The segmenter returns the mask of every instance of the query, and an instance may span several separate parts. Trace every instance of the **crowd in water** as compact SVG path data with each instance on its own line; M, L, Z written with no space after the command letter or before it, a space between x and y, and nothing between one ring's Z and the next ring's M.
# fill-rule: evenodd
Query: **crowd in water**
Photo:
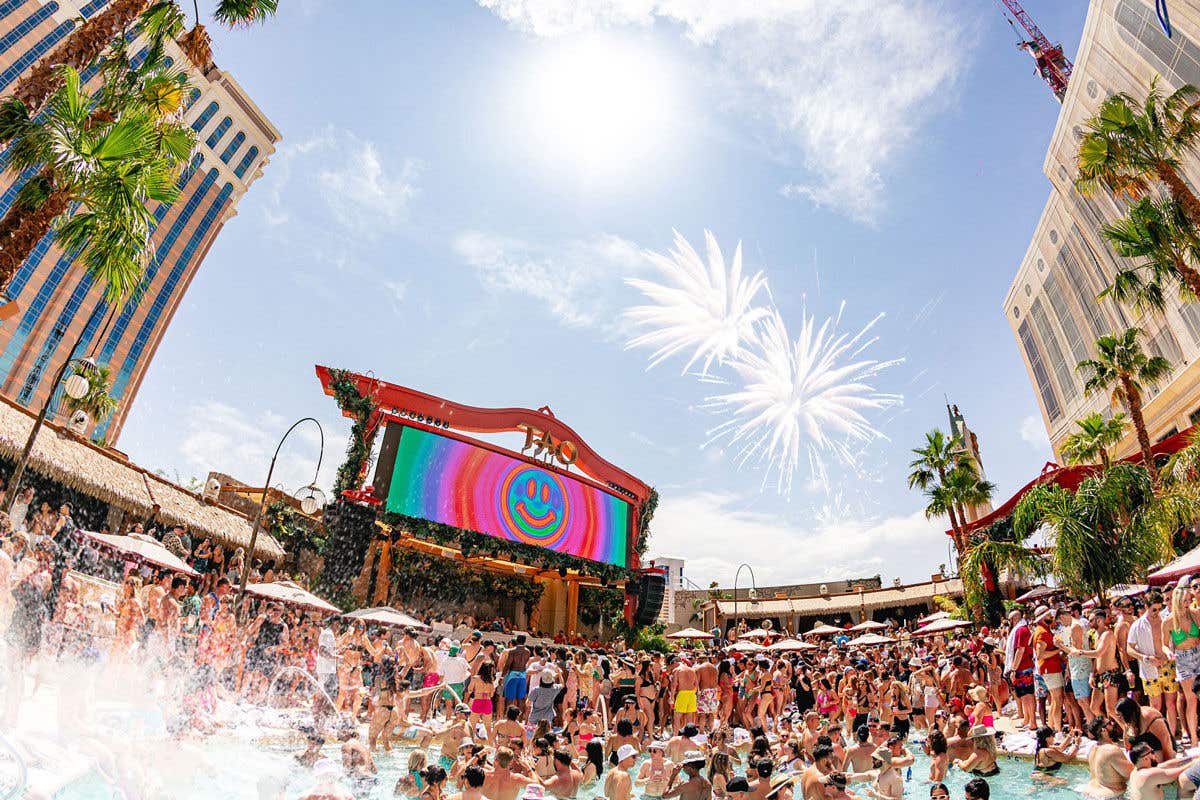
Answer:
M9 535L0 546L0 620L6 651L4 725L10 728L47 667L65 659L110 671L133 670L171 677L179 695L169 729L178 735L204 736L221 728L218 706L305 708L296 758L315 782L307 800L380 796L379 762L405 762L400 779L385 792L423 800L533 800L582 797L783 800L897 799L928 789L931 800L950 800L948 785L965 783L965 798L989 800L989 780L1009 769L1052 784L1067 762L1087 763L1090 796L1162 800L1165 788L1189 798L1200 783L1200 765L1185 753L1198 752L1195 680L1200 671L1200 580L1091 608L1072 602L1014 609L1000 626L925 636L889 629L895 641L857 648L846 636L809 638L809 650L777 650L750 646L744 625L668 653L632 651L620 643L588 648L461 628L452 633L382 627L271 602L253 601L239 614L233 585L226 574L207 581L93 555L117 579L109 602L86 601L75 568L88 546L85 536L67 528L37 536ZM1004 751L1025 749L1026 761L1004 758Z

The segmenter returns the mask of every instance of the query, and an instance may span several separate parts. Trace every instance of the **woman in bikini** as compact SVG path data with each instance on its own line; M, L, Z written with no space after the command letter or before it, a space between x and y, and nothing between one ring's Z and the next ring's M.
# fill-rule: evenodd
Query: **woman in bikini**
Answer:
M145 622L145 614L137 595L142 583L141 578L135 574L130 574L123 580L121 597L117 605L118 616L115 636L109 657L117 664L128 664L138 635Z
M495 678L495 666L490 662L483 662L480 667L478 674L471 679L465 696L470 699L469 703L471 714L470 720L472 733L476 730L478 723L482 722L487 732L487 738L490 742L492 738L491 728L494 708L493 703L493 697L496 691Z
M723 659L718 667L718 691L719 697L718 712L721 728L728 727L733 714L737 692L731 665L728 660Z
M999 768L997 762L997 750L994 733L983 725L976 725L970 729L968 736L971 740L972 748L971 754L965 759L956 759L953 765L974 776L986 778L999 774Z
M635 691L638 707L645 720L650 721L643 733L645 742L649 741L653 721L655 717L655 705L659 692L659 684L654 673L652 662L648 659L641 662L636 676ZM639 726L635 723L635 728Z
M1185 703L1184 727L1192 745L1198 744L1197 733L1197 697L1195 691L1195 679L1200 673L1200 626L1197 622L1197 611L1191 606L1192 594L1190 587L1179 586L1172 592L1170 616L1163 621L1164 641L1174 654L1176 678L1183 691Z
M1054 746L1053 741L1056 733L1051 728L1044 726L1035 731L1035 747L1032 774L1033 778L1066 786L1067 781L1053 775L1065 764L1073 760L1080 747L1080 738L1077 732L1072 732L1067 735L1061 746Z

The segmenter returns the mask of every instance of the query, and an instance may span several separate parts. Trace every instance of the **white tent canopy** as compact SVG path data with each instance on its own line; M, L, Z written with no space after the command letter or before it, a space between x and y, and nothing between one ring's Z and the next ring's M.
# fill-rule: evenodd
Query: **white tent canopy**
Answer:
M918 625L925 625L931 622L949 618L951 616L949 612L943 611L937 611L918 620Z
M894 643L897 640L873 633L868 633L847 642L848 646L870 646Z
M856 625L853 626L848 630L853 631L869 631L885 629L888 625L868 619Z
M843 629L828 625L820 624L815 627L806 633L805 635L815 635L819 636L824 635L831 635L843 633Z
M408 627L420 629L425 629L429 627L422 622L396 609L385 606L359 609L344 615L346 618L360 620L367 623L395 627Z
M761 628L757 628L744 633L738 633L738 639L760 639L767 638L773 635L772 632Z
M939 633L961 628L970 627L973 623L969 621L944 618L932 622L918 629L914 634L918 636L922 635Z
M819 649L817 645L793 639L785 639L770 645L766 649L769 651L797 651L814 650Z

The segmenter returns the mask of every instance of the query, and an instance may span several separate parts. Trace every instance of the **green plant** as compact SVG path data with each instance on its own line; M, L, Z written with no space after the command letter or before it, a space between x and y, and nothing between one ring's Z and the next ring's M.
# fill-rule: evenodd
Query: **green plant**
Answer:
M339 408L344 414L351 414L353 421L345 459L338 469L333 489L335 497L340 497L342 492L358 488L363 481L369 460L375 432L369 429L370 418L378 407L374 398L360 394L353 372L341 369L330 369L330 387Z
M1100 294L1100 298L1111 296L1140 310L1163 314L1166 304L1166 288L1173 287L1183 302L1194 302L1200 289L1200 274L1193 265L1196 258L1198 244L1195 229L1178 203L1172 200L1155 201L1151 198L1144 198L1131 206L1125 217L1102 228L1102 232L1118 256L1130 260L1124 262L1109 286Z
M948 436L936 428L926 433L925 446L911 450L917 457L909 463L908 487L921 489L927 497L926 518L945 515L949 518L953 539L960 565L969 545L966 529L966 512L968 508L986 501L994 489L993 485L979 477L977 465L966 450L960 438L956 435Z
M1061 449L1062 453L1068 464L1084 464L1097 462L1106 469L1111 464L1108 452L1109 448L1118 443L1124 435L1125 430L1128 426L1128 419L1123 412L1118 412L1108 421L1098 412L1094 412L1076 422L1077 430L1067 436Z
M63 403L69 412L84 411L96 426L103 422L117 407L118 401L108 393L110 382L110 368L106 366L90 366L86 368L77 363L72 366L72 374L81 376L87 380L89 387L84 397L77 399L63 393Z

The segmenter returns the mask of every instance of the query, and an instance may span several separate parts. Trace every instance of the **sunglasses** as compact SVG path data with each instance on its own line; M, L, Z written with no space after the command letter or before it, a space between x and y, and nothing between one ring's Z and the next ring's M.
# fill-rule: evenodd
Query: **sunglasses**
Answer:
M931 795L931 800L949 800L949 794L944 794L940 793Z

